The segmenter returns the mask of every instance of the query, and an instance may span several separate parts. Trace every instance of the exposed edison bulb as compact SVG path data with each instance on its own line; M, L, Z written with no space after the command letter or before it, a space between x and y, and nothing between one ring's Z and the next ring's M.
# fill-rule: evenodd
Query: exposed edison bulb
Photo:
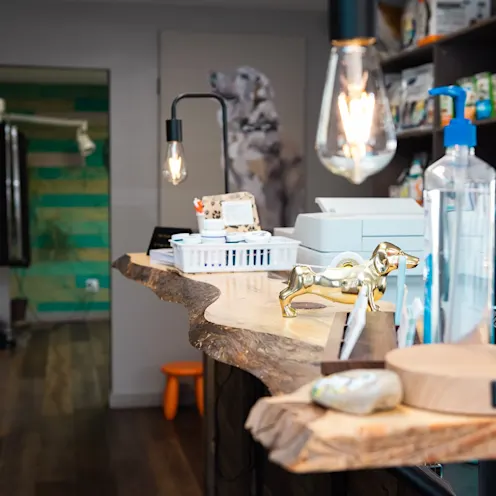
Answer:
M167 181L171 183L175 186L179 184L185 180L187 176L187 172L182 143L177 141L168 142L167 151L162 172Z
M394 125L386 93L378 55L374 45L368 41L359 40L332 46L319 120L316 141L316 151L323 165L333 173L348 178L351 182L359 184L388 165L395 153L397 145Z

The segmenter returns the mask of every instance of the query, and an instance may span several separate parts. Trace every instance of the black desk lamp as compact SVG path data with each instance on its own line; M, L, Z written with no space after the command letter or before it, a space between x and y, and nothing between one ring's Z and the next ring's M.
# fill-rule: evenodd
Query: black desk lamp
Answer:
M166 120L166 125L167 151L163 167L163 174L166 179L175 186L184 181L187 177L187 172L182 143L182 121L176 117L176 107L180 100L191 98L196 99L204 98L217 100L221 106L222 120L222 133L224 164L224 191L228 194L229 186L229 170L230 162L228 150L227 115L227 107L224 99L215 93L186 93L177 96L173 101L171 107L171 119Z

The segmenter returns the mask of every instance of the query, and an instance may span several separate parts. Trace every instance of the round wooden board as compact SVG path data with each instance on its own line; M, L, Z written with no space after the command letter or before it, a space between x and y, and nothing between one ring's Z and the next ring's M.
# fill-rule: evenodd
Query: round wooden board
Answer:
M496 346L485 344L478 345L432 344L430 345L418 345L407 348L393 350L386 355L386 367L398 373L402 381L404 389L403 403L419 408L449 413L476 415L496 415L496 408L492 405L496 398Z

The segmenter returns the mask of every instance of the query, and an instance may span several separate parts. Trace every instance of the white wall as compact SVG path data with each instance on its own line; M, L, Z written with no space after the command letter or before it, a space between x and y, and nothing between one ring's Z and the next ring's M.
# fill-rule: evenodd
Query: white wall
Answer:
M286 142L301 153L305 150L304 135L306 127L302 117L305 113L305 58L306 48L305 39L300 36L281 36L253 34L186 33L178 31L163 31L161 39L161 79L162 83L161 100L163 132L165 134L165 119L170 117L170 107L174 97L181 93L205 92L210 90L208 76L211 70L233 72L239 65L252 67L266 75L275 91L274 104L281 123L281 132ZM197 220L192 204L192 198L224 193L224 177L221 162L221 128L218 123L219 102L208 100L183 100L178 106L178 117L182 119L183 141L189 179L178 187L164 181L160 196L162 224L177 227L197 228ZM164 140L161 144L163 161L167 150ZM258 203L259 214L263 205Z
M46 0L42 6L2 5L0 20L0 65L24 65L110 69L111 147L111 252L114 259L126 252L143 251L158 217L158 127L159 110L156 89L158 70L158 32L163 29L194 31L301 35L307 39L307 81L306 124L309 206L315 196L342 196L357 194L357 190L343 180L329 174L318 162L312 149L328 53L325 13L246 11L210 8L186 8L146 5L92 5L66 4L50 6ZM180 306L161 302L146 288L126 280L113 270L112 279L112 397L114 405L157 402L162 385L162 378L158 370L160 363L172 359L186 359L197 356L187 342L187 322L185 310Z

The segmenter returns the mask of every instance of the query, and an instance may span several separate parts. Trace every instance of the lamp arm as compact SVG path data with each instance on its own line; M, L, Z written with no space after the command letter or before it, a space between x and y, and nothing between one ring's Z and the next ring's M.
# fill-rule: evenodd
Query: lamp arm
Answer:
M179 102L184 99L214 99L219 103L221 108L222 126L223 155L224 157L224 182L225 192L228 193L229 187L229 171L230 165L228 134L228 129L227 106L224 98L214 93L184 93L175 97L171 105L171 117L172 121L177 119L176 107Z
M83 120L68 119L60 118L48 117L36 115L19 114L11 113L6 113L1 115L2 119L13 122L19 122L58 126L67 127L77 127L81 128L86 132L88 127L88 122Z

